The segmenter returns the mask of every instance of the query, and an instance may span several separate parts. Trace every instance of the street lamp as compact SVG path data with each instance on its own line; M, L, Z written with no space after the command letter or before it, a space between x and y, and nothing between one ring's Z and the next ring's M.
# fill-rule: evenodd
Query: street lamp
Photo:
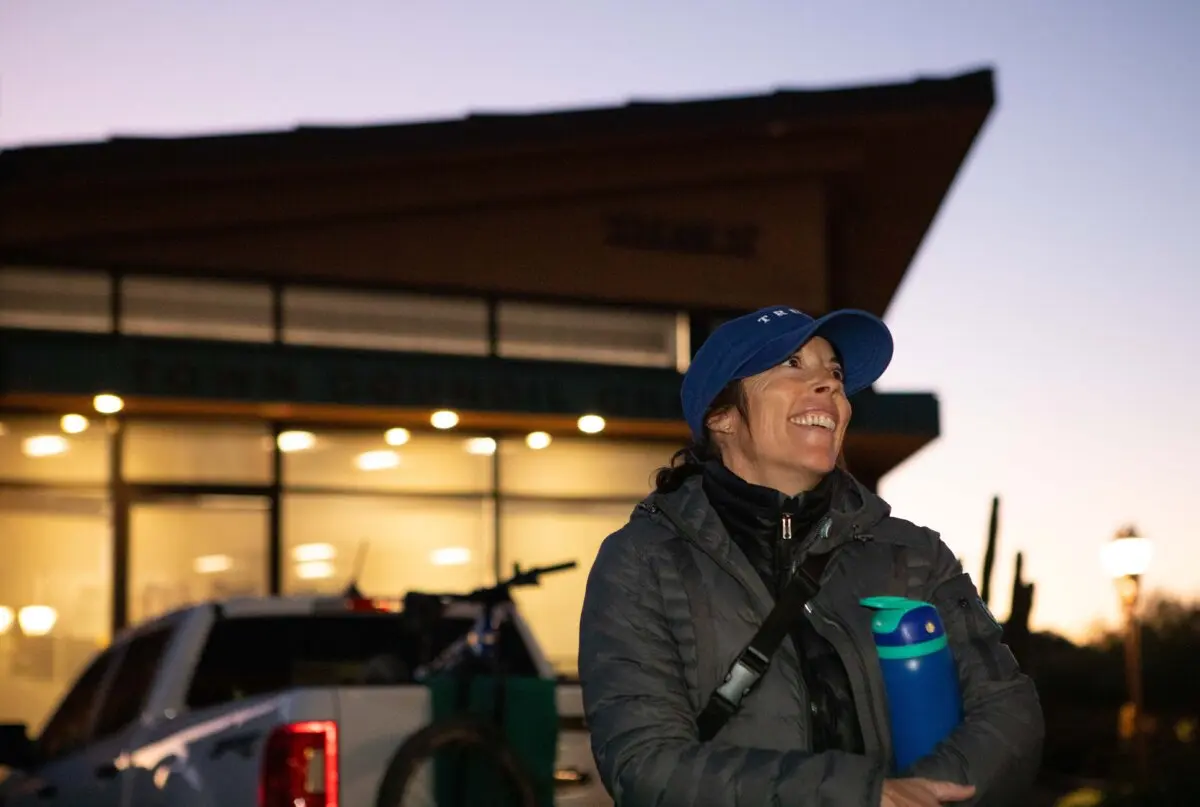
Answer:
M1141 578L1149 566L1153 553L1151 541L1139 535L1131 524L1121 528L1102 550L1101 560L1106 570L1115 582L1122 607L1125 625L1126 674L1130 700L1132 731L1138 776L1143 783L1147 781L1148 759L1146 740L1143 724L1144 705L1141 654L1141 627L1137 612L1141 590Z

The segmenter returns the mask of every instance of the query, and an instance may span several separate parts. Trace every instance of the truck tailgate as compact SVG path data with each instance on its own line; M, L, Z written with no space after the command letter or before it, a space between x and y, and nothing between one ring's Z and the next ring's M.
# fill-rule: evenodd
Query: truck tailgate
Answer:
M428 724L430 720L430 700L428 690L423 686L407 685L386 687L343 687L336 690L336 716L339 734L340 802L348 807L355 805L373 805L381 782L394 753L408 736Z

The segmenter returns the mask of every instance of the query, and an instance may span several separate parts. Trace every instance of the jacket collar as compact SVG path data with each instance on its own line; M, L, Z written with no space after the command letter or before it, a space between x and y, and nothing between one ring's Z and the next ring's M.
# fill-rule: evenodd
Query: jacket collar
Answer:
M855 538L868 538L872 528L890 514L890 506L881 498L867 489L847 472L834 470L839 477L827 514L829 529L819 531L808 551L826 553ZM701 474L694 474L685 479L679 487L672 491L650 494L653 503L667 511L671 519L689 532L689 537L714 558L729 562L731 550L743 555L733 544L725 527L705 492Z

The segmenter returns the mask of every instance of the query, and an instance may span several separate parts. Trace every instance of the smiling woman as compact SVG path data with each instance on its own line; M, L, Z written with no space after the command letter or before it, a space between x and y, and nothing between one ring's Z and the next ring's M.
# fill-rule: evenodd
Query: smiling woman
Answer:
M769 307L722 324L697 352L682 382L682 404L694 442L657 476L657 487L625 525L603 541L589 576L580 625L579 670L587 718L601 776L618 803L673 806L734 801L746 792L762 803L837 803L907 807L964 801L980 791L990 805L1020 804L1039 764L1043 727L1035 690L1000 639L1000 626L983 614L973 585L938 534L892 517L888 505L838 465L852 410L848 396L874 384L892 359L892 337L882 321L863 311L836 311L816 320L790 307ZM889 725L885 685L866 604L881 594L933 603L941 615L962 683L966 718L940 744L910 758L893 750L907 730Z

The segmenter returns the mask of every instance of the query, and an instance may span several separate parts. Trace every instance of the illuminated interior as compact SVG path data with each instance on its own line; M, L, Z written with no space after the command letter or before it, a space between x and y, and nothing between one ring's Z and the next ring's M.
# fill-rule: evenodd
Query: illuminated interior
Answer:
M280 581L283 594L340 593L356 574L358 587L370 596L398 598L410 590L463 591L489 583L517 563L524 567L576 560L580 568L546 578L541 587L516 593L523 611L560 673L574 674L583 585L600 542L627 519L633 506L649 489L652 472L670 458L674 444L612 441L590 421L583 430L494 435L469 433L446 415L424 429L287 427L277 436L265 422L128 418L123 426L120 489L126 491L129 550L126 606L130 623L209 598L267 594L276 448L279 452ZM25 721L36 728L95 649L110 640L113 600L113 505L109 487L116 422L100 410L40 415L0 415L0 529L9 541L9 555L0 571L0 721ZM121 411L120 399L99 402L106 409Z

